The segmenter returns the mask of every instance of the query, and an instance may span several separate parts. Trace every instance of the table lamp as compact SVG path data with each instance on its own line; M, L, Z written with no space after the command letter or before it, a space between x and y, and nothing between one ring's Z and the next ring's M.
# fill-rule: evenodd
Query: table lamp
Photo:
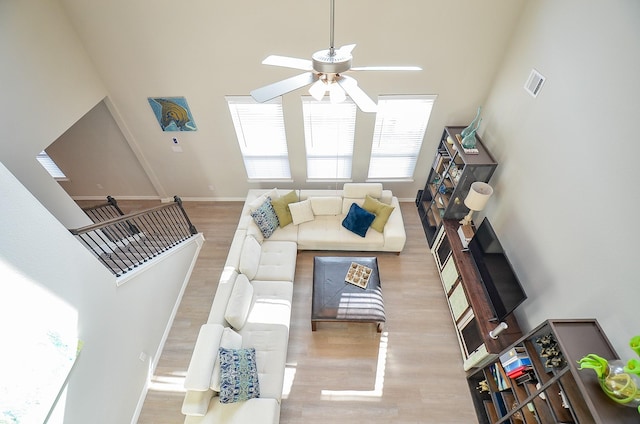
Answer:
M469 208L469 212L459 223L465 226L470 224L472 220L472 216L473 212L483 210L488 200L493 193L492 187L487 183L476 181L471 184L469 192L464 200L464 204Z

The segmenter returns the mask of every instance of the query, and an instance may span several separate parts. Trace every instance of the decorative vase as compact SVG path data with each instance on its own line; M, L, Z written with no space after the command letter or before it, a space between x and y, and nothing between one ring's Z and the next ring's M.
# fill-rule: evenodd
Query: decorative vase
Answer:
M590 354L577 361L580 365L579 369L593 369L597 376L601 388L608 397L619 404L636 408L640 414L640 361L637 359L632 359L626 362L619 360L613 360L609 361L595 354ZM640 336L636 336L631 339L630 345L635 352L640 355Z
M475 131L473 131L468 134L462 139L462 143L463 148L468 149L474 149L476 144L476 142Z
M477 130L479 126L478 120L480 119L481 107L480 105L477 110L477 112L476 116L469 126L465 128L461 131L461 136L464 138L468 135L473 131Z

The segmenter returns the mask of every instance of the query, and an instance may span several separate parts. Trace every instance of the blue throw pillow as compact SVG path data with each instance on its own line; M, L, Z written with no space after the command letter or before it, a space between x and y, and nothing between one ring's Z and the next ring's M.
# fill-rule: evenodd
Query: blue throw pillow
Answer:
M355 203L353 203L347 215L342 222L343 227L362 237L365 237L367 231L370 226L376 217L375 214L366 211Z
M220 403L231 403L245 401L252 398L256 398L260 396L260 390L254 348L238 349L227 349L220 346L219 351L221 379L220 380Z

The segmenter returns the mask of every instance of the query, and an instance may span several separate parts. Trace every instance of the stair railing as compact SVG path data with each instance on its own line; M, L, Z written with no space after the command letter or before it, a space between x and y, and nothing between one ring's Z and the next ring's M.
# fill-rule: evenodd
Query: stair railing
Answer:
M111 196L107 196L107 201L104 203L89 207L81 208L91 220L95 223L103 222L110 219L118 217L124 215L124 213L119 207L117 203L116 199Z
M68 230L76 237L116 276L120 276L130 271L197 234L197 230L190 220L182 205L182 201L178 196L174 196L174 202L134 213L123 215L77 229Z

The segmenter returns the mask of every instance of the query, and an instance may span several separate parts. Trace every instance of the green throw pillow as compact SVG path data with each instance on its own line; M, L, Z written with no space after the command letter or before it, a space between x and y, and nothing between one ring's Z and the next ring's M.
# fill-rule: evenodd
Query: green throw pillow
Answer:
M362 208L369 212L373 213L376 217L370 227L381 233L382 233L387 222L390 216L394 209L394 207L390 205L381 202L371 196L367 195L364 202Z
M279 225L281 228L293 222L292 216L288 204L298 202L298 197L296 191L292 191L287 194L283 196L278 199L272 201L271 204L277 216L279 221Z

